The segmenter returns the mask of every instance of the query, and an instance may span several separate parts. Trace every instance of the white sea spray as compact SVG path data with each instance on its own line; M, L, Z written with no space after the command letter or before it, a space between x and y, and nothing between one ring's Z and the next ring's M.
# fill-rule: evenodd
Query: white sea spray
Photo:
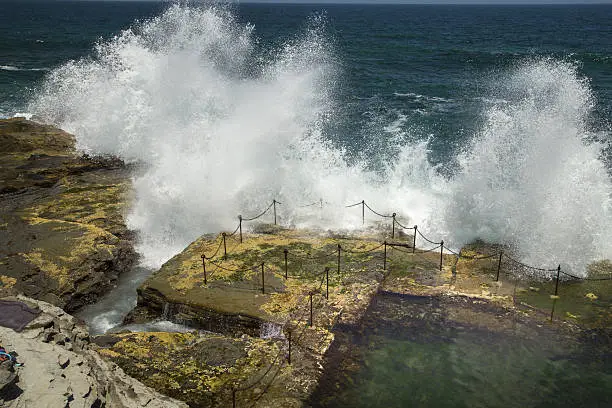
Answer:
M88 152L116 155L129 162L139 162L143 169L134 179L134 201L127 218L129 226L139 232L139 249L147 266L157 267L202 233L236 228L238 214L248 217L260 213L274 199L280 200L279 217L282 224L331 228L361 228L361 210L344 206L363 200L385 215L396 211L405 225L419 224L419 229L435 240L443 239L453 249L478 238L512 245L524 262L540 266L566 265L579 275L590 261L612 257L611 182L596 144L590 142L589 116L595 102L588 83L571 63L549 59L529 60L496 78L501 84L496 95L486 95L486 122L458 156L459 170L451 177L445 177L428 161L429 140L437 135L403 135L407 119L400 111L395 121L382 126L376 138L357 160L349 160L342 149L331 143L324 124L334 120L338 103L335 94L340 71L332 43L326 39L321 19L313 18L309 26L270 54L259 51L253 25L239 24L228 9L221 7L194 7L174 5L158 16L97 45L94 57L70 62L48 74L44 86L28 106L28 111L77 135L79 148ZM302 207L322 199L325 207ZM374 172L371 163L384 163ZM376 149L393 143L393 149Z

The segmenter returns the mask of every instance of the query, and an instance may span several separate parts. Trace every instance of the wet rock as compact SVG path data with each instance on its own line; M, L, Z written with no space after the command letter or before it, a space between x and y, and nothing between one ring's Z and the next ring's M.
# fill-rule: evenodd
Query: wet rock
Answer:
M212 255L222 242L222 235L201 237L165 264L138 288L138 306L128 317L127 322L144 321L158 317L219 334L159 333L132 333L120 334L121 339L99 353L119 364L128 372L154 388L196 406L232 406L232 387L245 389L237 394L237 406L282 407L302 406L321 374L323 356L333 340L332 327L337 324L354 325L360 320L383 280L381 256L383 249L376 242L345 238L343 245L356 251L345 256L340 277L336 272L329 290L329 299L325 299L324 272L329 254L337 251L337 240L307 231L276 230L246 237L241 245L231 248L222 268L212 267L205 285L201 253ZM288 252L315 259L312 263L297 266L294 258L289 261L289 279L285 280L283 270L274 263L274 257L288 248ZM312 325L307 324L309 293L314 293L315 310ZM291 364L286 364L289 331L294 335ZM261 259L269 260L272 270L264 270L265 294L262 290ZM272 371L273 382L260 381Z
M20 118L0 120L0 296L21 294L46 301L72 311L92 302L112 287L119 274L131 267L136 256L131 243L132 234L127 228L122 215L126 205L126 197L130 187L129 170L119 160L80 156L74 149L74 136L53 127L36 123Z
M108 347L112 346L116 343L121 340L121 337L120 337L116 335L102 335L98 336L95 336L92 341L96 344L102 347Z
M227 383L244 381L251 376L257 375L276 351L276 347L261 339L252 338L240 339L229 338L214 334L178 333L126 333L117 335L119 340L109 347L98 351L100 355L118 364L129 374L163 393L184 401L194 407L223 406L231 406L231 401L223 402L223 398L228 396L226 392L219 392L219 387Z

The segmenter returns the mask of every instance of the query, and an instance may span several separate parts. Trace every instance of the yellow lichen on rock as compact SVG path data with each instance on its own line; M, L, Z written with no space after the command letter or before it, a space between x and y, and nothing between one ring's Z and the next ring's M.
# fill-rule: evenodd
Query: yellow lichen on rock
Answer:
M74 137L58 129L21 119L0 120L0 192L27 192L27 194L1 194L0 219L4 233L0 235L0 273L16 278L15 293L22 292L29 296L46 300L71 311L91 302L108 289L120 273L130 267L136 256L129 241L132 237L125 224L123 216L129 202L130 170L118 160L111 157L80 156L74 149Z
M0 275L0 286L4 287L5 288L9 288L14 286L16 282L16 279L14 278L3 275Z
M131 333L115 335L117 341L112 346L98 350L99 354L117 363L129 374L161 392L184 401L195 407L223 406L222 399L228 397L219 390L228 390L232 388L247 385L249 380L265 371L279 351L277 343L255 338L228 338L213 334L149 332L145 333Z

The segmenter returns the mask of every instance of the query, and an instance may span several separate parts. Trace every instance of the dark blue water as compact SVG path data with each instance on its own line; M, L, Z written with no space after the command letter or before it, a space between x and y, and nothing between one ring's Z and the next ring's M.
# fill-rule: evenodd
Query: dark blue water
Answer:
M548 57L577 64L579 73L589 80L596 98L596 106L591 119L595 130L608 130L612 104L612 5L532 6L426 6L241 4L232 6L239 21L254 24L261 50L272 50L306 29L309 20L315 15L324 15L326 19L326 35L335 48L337 61L342 71L341 80L334 86L339 107L333 133L336 138L349 139L352 146L376 148L385 141L373 140L372 135L399 118L402 128L420 136L435 135L430 147L442 156L481 125L483 109L496 97L496 84L500 74L531 58ZM69 61L91 56L96 42L107 40L127 28L158 14L168 6L157 2L120 2L0 1L0 116L10 116L22 110L47 72Z

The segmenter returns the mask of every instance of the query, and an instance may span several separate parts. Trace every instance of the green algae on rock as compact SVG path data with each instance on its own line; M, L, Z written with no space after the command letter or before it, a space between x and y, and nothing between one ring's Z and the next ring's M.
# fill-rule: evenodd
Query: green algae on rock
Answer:
M501 249L481 242L461 249L463 257L437 252L413 251L397 246L383 246L385 230L346 236L315 231L263 227L254 229L260 233L245 234L242 244L235 236L224 234L202 236L165 264L139 288L138 306L128 320L134 321L163 317L198 328L216 331L218 336L228 342L238 337L260 349L264 364L260 371L244 371L246 366L234 369L241 379L219 386L217 380L225 375L208 376L203 391L188 391L212 406L231 406L232 389L239 406L273 407L277 406L300 407L307 404L321 378L324 365L334 364L334 354L347 354L350 364L351 344L345 337L348 332L360 332L363 317L377 304L372 299L394 296L412 301L446 305L444 311L425 308L409 318L405 325L418 324L425 314L435 321L444 315L460 327L499 333L517 329L517 321L525 322L523 335L530 336L543 326L543 317L522 305L520 299L521 287L530 282L511 280L511 274L503 274L496 283L497 257L488 257ZM126 365L140 351L124 347L114 347L105 355L115 361L125 358ZM563 331L571 337L582 333L577 325L557 325L558 318L550 329ZM253 341L272 323L278 332L266 344ZM579 297L594 306L599 300L594 288ZM288 337L292 335L292 359L288 362ZM152 369L146 359L141 358L142 372ZM383 326L396 317L379 315ZM312 326L310 321L309 298L313 294ZM413 237L400 237L396 243L411 242ZM329 273L329 300L325 295ZM340 247L340 264L338 269L338 251ZM262 294L262 262L264 290ZM270 344L276 344L271 353ZM440 271L440 258L444 264Z
M100 354L118 364L127 373L160 392L186 402L192 407L206 407L227 405L227 391L251 377L255 376L267 368L268 362L278 350L276 342L246 336L239 338L230 338L214 334L149 332L145 333L131 333L114 335L113 345L99 350Z
M120 273L131 266L136 256L131 244L132 234L126 227L123 216L129 196L129 170L118 160L111 158L94 158L80 155L74 150L74 136L51 126L43 125L19 118L0 121L0 200L0 281L10 283L0 286L2 294L23 293L72 311L93 302L110 288Z
M138 306L127 320L134 320L164 316L172 320L223 334L209 335L225 344L242 344L244 352L250 356L249 347L256 349L265 364L258 370L252 370L253 362L243 366L239 361L230 368L235 376L231 381L220 381L228 376L224 372L208 378L205 386L192 390L200 399L175 395L193 406L231 406L232 389L240 407L255 402L259 407L274 406L300 407L313 390L322 371L323 358L334 338L333 327L338 324L355 326L365 311L383 279L383 249L378 241L361 237L335 237L310 231L283 230L276 228L272 234L246 234L242 243L226 235L227 256L222 263L223 250L212 256L222 244L223 236L203 236L165 264L139 288ZM122 358L127 365L140 352L120 344L100 353L121 365ZM147 370L157 370L154 363L144 358L139 363L146 365L133 372L137 377ZM212 258L203 260L209 264L206 284L204 283L202 254ZM274 333L269 340L258 339L270 327ZM261 262L264 262L264 294L261 290ZM173 391L151 383L156 389L174 396ZM291 335L292 357L288 362L288 339ZM342 246L340 270L338 273L338 244ZM312 293L313 316L310 321L310 297ZM285 279L285 250L287 250L287 279ZM138 334L144 339L157 334ZM183 335L172 335L176 340ZM326 284L329 275L329 292Z
M370 253L358 254L342 253L342 267L337 271L337 255L338 240L304 231L283 230L273 234L249 234L241 244L235 238L227 238L227 257L217 250L222 242L222 235L215 237L205 236L198 239L165 264L138 288L138 306L129 318L129 322L138 321L137 317L161 316L164 309L181 313L180 320L193 326L228 334L243 334L258 335L262 321L280 322L287 317L288 308L295 305L296 298L316 289L320 292L321 282L325 268L330 268L330 296L348 302L353 290L358 291L365 287L376 286L382 278L381 267L382 248ZM376 242L357 239L347 239L342 243L349 248L364 251L381 246ZM289 280L284 279L285 269L284 254L287 248L287 268ZM210 256L217 251L215 259L202 259L202 254ZM204 261L207 265L207 280L204 284ZM227 319L233 320L233 324L228 324ZM377 260L371 257L377 253Z

